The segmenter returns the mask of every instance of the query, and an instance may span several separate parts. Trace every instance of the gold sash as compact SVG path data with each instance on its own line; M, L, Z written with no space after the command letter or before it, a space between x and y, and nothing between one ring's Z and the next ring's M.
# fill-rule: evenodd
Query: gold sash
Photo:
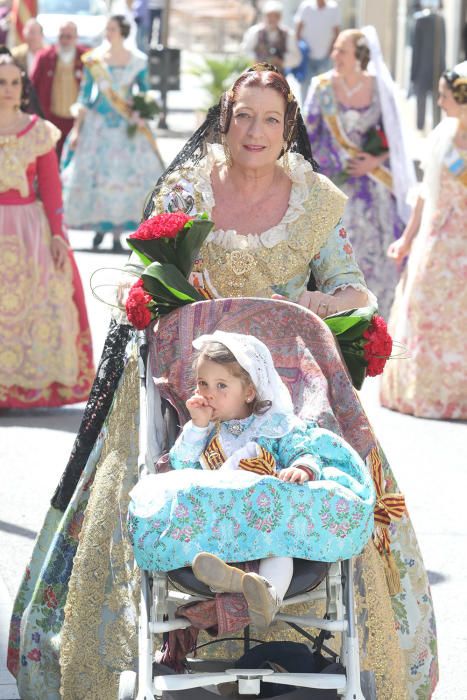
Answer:
M347 153L351 158L355 158L363 150L358 147L349 139L345 133L337 113L337 108L330 78L324 77L319 81L319 93L321 102L321 95L326 93L326 106L322 111L322 115L334 139ZM393 190L393 184L392 175L389 169L384 166L379 166L368 174L367 176L384 185L392 192Z
M118 114L130 123L132 112L131 108L126 100L111 87L111 76L101 61L96 55L95 51L92 50L82 55L82 61L91 74L93 78L99 86L100 91L101 91ZM149 126L145 123L136 127L146 138L160 161L163 169L165 166L155 139Z

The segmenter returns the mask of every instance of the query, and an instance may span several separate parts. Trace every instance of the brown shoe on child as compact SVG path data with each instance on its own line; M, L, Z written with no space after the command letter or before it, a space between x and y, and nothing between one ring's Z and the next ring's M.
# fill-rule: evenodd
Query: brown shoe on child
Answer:
M201 552L194 557L192 564L193 572L196 578L206 584L215 592L225 592L242 593L242 581L245 574L242 570L228 564L215 555L205 552Z
M259 629L265 629L269 627L278 611L280 607L280 603L271 584L264 578L255 573L244 573L242 586L244 595L248 604L248 613L252 624Z

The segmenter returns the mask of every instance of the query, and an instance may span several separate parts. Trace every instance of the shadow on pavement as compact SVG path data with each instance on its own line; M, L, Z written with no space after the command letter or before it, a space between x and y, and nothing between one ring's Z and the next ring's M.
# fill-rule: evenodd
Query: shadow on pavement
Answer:
M445 575L438 572L428 570L427 572L428 578L430 585L434 585L445 582L449 580L449 576L445 576Z
M37 532L24 527L19 526L12 523L7 522L0 520L0 531L15 535L29 539L33 540L37 537Z
M55 408L51 409L18 410L14 409L0 411L0 427L27 427L31 428L55 430L76 433L81 422L85 403L76 406Z

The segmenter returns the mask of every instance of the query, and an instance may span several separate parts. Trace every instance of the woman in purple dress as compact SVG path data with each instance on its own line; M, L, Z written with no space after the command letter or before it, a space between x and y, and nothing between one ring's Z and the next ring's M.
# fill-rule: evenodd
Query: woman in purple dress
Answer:
M334 69L317 77L312 81L304 109L304 116L313 152L322 172L333 180L349 197L344 216L344 225L350 235L358 263L363 272L368 286L377 295L380 313L387 318L392 301L398 275L396 267L385 258L387 247L401 234L409 214L406 199L408 190L415 182L413 166L407 156L395 100L392 80L382 58L376 33L373 27L367 27L363 31L347 30L340 33L335 42L332 54Z

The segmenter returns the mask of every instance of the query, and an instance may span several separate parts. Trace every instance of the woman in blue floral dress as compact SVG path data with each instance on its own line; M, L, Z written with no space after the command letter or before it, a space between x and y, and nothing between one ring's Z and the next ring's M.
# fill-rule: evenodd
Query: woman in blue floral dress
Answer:
M114 232L114 250L121 251L120 236L122 232L134 230L142 218L142 207L146 194L162 172L162 165L156 144L148 125L131 112L130 103L133 91L146 92L149 88L146 54L124 48L124 41L130 30L128 22L120 15L109 18L106 34L110 47L102 46L84 55L84 77L77 103L74 107L76 118L68 143L68 147L62 158L62 173L65 219L69 228L95 231L94 248L101 244L105 232Z

